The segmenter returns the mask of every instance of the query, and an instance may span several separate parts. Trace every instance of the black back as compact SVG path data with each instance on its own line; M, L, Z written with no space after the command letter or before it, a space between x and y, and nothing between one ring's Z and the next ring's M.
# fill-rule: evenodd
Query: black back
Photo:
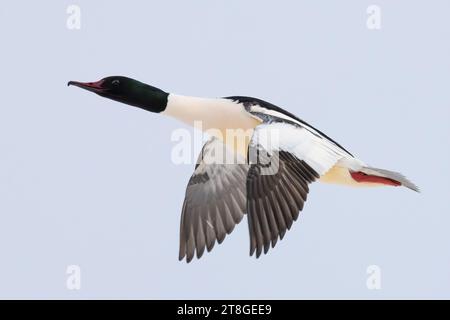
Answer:
M257 98L244 96L231 96L224 98L242 103L245 105L258 105L266 109L275 111L283 114L291 118L296 120L302 124L315 130L321 135L339 147L353 157L353 155L341 145L322 132L298 117L291 113L273 104L263 100Z

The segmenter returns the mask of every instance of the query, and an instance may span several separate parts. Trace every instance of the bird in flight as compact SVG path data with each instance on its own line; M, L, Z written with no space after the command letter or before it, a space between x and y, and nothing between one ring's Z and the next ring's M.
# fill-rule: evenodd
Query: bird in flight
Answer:
M419 188L400 173L372 167L367 165L325 134L291 113L260 99L242 96L235 96L220 98L200 98L173 94L133 79L121 76L110 76L95 82L70 81L68 85L76 86L110 99L152 112L173 117L192 126L197 120L202 122L202 130L212 133L208 141L204 144L193 173L188 183L181 213L179 259L190 262L195 255L200 258L206 250L211 251L216 241L220 244L247 213L250 240L250 255L255 254L257 258L282 239L299 215L307 198L310 183L317 181L362 187L369 186L403 186L418 192ZM240 134L245 136L242 143L235 143ZM234 161L223 161L230 158Z

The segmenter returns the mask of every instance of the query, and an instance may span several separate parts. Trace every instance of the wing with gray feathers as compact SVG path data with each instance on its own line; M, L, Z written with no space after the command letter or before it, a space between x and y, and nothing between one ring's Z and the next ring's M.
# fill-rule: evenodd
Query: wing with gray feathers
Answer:
M274 247L277 242L278 238L283 239L285 232L290 229L294 221L296 221L306 201L310 183L316 180L319 176L307 163L297 158L293 155L287 152L281 151L272 155L259 156L259 163L252 164L249 170L247 181L247 195L248 199L247 206L249 231L250 235L250 255L256 254L257 259L261 254L263 249L266 254L271 246ZM271 165L274 161L278 163L276 166ZM266 168L266 172L261 172Z
M274 247L278 239L282 239L286 232L297 218L304 205L309 191L309 184L322 176L344 156L344 151L334 144L314 134L297 124L272 117L266 116L263 123L255 128L249 147L248 153L250 166L247 178L247 209L250 238L250 255L256 253L257 259L262 252L267 253L270 247Z
M248 166L243 159L236 163L235 154L228 150L222 142L216 138L212 138L205 143L197 163L196 168L189 181L186 191L185 199L183 204L180 229L180 244L179 259L182 260L185 256L188 263L193 259L195 252L198 258L202 256L206 247L207 252L211 251L216 241L220 244L224 239L226 235L231 233L236 225L242 220L246 206L246 179Z

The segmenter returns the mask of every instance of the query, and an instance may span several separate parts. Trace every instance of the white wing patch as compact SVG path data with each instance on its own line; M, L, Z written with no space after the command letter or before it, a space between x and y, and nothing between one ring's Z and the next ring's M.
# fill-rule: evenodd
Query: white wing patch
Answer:
M298 159L303 160L317 172L321 177L325 174L340 160L347 157L346 153L335 145L324 139L315 135L305 128L297 126L293 124L281 122L263 123L256 127L254 133L252 140L252 145L259 145L270 153L275 151L282 150L294 154Z

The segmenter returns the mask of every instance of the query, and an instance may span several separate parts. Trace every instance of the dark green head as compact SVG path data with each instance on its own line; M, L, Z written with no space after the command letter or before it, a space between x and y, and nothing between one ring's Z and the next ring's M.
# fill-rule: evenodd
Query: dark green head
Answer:
M168 93L165 92L159 89L133 79L121 76L111 76L102 79L96 82L88 82L86 83L74 81L69 81L68 86L73 85L95 93L101 96L120 102L144 109L153 112L161 112L165 110L167 103Z

